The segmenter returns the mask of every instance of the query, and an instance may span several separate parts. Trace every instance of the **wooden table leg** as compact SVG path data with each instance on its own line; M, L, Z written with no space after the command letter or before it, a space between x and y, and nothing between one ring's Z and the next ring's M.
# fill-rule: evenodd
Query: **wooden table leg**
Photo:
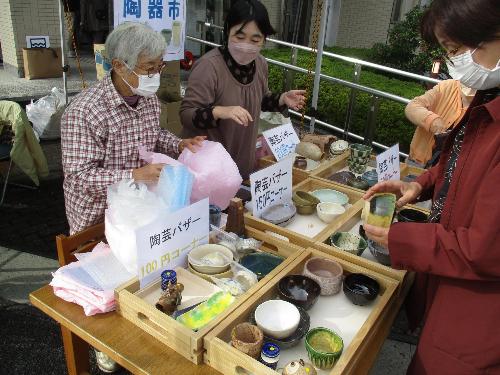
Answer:
M61 325L61 329L66 361L68 371L69 375L76 375L89 374L89 370L90 366L89 361L89 344L73 333L67 328Z

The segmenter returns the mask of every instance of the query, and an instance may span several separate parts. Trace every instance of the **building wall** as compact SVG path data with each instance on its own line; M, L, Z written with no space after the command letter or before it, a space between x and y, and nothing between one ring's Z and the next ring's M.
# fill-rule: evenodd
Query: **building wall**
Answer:
M276 31L276 34L271 37L280 39L282 28L282 0L261 0L262 4L266 7L268 12L271 24Z
M51 47L60 47L58 2L53 0L0 0L0 37L4 62L4 66L6 70L20 77L24 76L22 49L26 47L26 35L48 35L50 39L50 43Z
M337 40L337 45L342 47L365 48L369 48L375 43L385 43L390 25L391 14L394 0L342 0L340 15L340 22Z

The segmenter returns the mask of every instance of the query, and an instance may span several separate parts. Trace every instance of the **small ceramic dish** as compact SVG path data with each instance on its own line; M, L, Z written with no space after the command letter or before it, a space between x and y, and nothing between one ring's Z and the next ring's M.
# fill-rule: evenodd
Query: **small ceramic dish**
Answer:
M365 181L367 182L370 187L374 186L378 181L378 173L375 171L377 170L369 170L362 174L361 178Z
M231 345L240 351L254 358L258 358L260 354L264 338L262 330L256 326L252 324L244 322L237 325L232 329L231 334Z
M268 253L260 252L256 252L250 254L244 255L240 260L240 264L256 274L259 281L273 270L280 264L285 260L281 257L273 255Z
M285 338L278 339L268 336L264 333L264 339L267 343L269 341L278 345L282 349L288 349L295 346L300 343L301 339L306 335L309 330L310 326L310 316L305 310L300 307L296 306L300 314L300 319L299 324L296 330L289 336ZM255 324L255 309L250 315L250 319L249 319L252 324Z
M369 239L368 242L368 247L370 252L379 263L386 266L391 266L391 260L388 249Z
M332 368L340 357L342 353L344 345L341 337L333 331L322 327L318 327L310 330L306 335L305 344L309 358L314 366L323 369L328 369Z
M380 290L380 286L378 282L374 279L366 275L358 273L353 273L345 277L343 285L343 291L346 296L353 304L363 306L368 304L374 300L378 295Z
M337 203L325 202L320 202L316 207L317 215L323 222L327 223L331 223L336 218L346 212L345 207Z
M303 275L288 275L281 279L278 284L278 291L280 299L284 300L302 308L305 310L309 310L317 300L320 294L321 289L319 284L315 280Z
M348 149L349 145L347 141L341 140L337 140L330 145L330 153L333 155L339 155L343 153Z
M313 214L316 210L316 205L296 205L297 212L302 215L309 215Z
M292 165L296 168L305 170L307 167L307 160L305 157L301 156L296 156L295 158L294 165Z
M330 241L331 245L341 250L360 256L367 247L367 242L360 236L356 234L348 232L336 232L330 237Z
M233 262L233 253L227 247L215 244L205 244L195 248L188 253L188 260L192 268L197 272L210 275L223 273L229 269L231 260Z
M321 201L319 202L328 202L335 203L339 204L343 206L349 202L349 197L345 194L336 190L330 189L319 189L311 192L312 196L313 195Z
M424 223L426 223L428 219L428 215L425 213L421 211L413 209L403 209L397 213L397 216L398 222Z
M321 295L333 295L338 293L341 288L343 271L342 266L337 262L329 259L314 257L306 261L303 272L304 275L309 277L317 282L321 288Z
M262 219L276 225L285 226L295 215L297 211L295 205L290 202L285 203L279 203L273 206L267 208L261 215Z
M348 171L341 171L333 174L327 179L331 180L331 181L346 185L349 178L354 178L355 176L352 172Z
M300 321L300 313L297 307L288 302L280 300L269 300L259 305L255 311L255 320L258 327L268 336L278 339L282 339L291 336L296 331Z
M350 155L353 157L357 157L364 158L369 157L372 151L372 147L362 144L356 143L349 145Z
M369 184L367 182L362 179L358 177L353 177L355 178L351 178L347 181L347 185L352 187L356 189L362 190L366 190L369 188Z
M212 282L211 276L219 279L226 278L231 278L233 277L233 273L231 269L225 271L221 273L213 274L207 274L196 271L188 261L188 271L195 275L200 277L210 282Z
M314 206L320 203L319 199L313 195L307 192L303 191L297 191L293 193L292 199L294 203L294 204L299 205L314 205Z

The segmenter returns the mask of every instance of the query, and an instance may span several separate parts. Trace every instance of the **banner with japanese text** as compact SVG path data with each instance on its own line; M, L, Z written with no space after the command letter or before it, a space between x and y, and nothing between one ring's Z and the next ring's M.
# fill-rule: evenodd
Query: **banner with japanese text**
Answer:
M187 254L194 248L200 245L208 243L209 229L209 202L207 198L189 206L161 217L136 231L138 277L142 288L160 277L161 272L167 269L174 269L180 266L187 267Z
M164 61L179 60L184 58L185 27L186 21L186 0L114 0L114 27L128 21L146 23L152 27L156 31L160 32L167 42L167 49L164 57Z

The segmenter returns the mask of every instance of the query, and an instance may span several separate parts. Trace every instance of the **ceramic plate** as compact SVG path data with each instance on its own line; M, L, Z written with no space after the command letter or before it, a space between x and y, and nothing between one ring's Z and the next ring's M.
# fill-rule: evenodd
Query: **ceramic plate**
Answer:
M315 196L322 202L326 202L337 203L341 205L346 205L349 201L349 199L347 195L343 193L336 190L330 189L321 189L311 192L311 194Z

